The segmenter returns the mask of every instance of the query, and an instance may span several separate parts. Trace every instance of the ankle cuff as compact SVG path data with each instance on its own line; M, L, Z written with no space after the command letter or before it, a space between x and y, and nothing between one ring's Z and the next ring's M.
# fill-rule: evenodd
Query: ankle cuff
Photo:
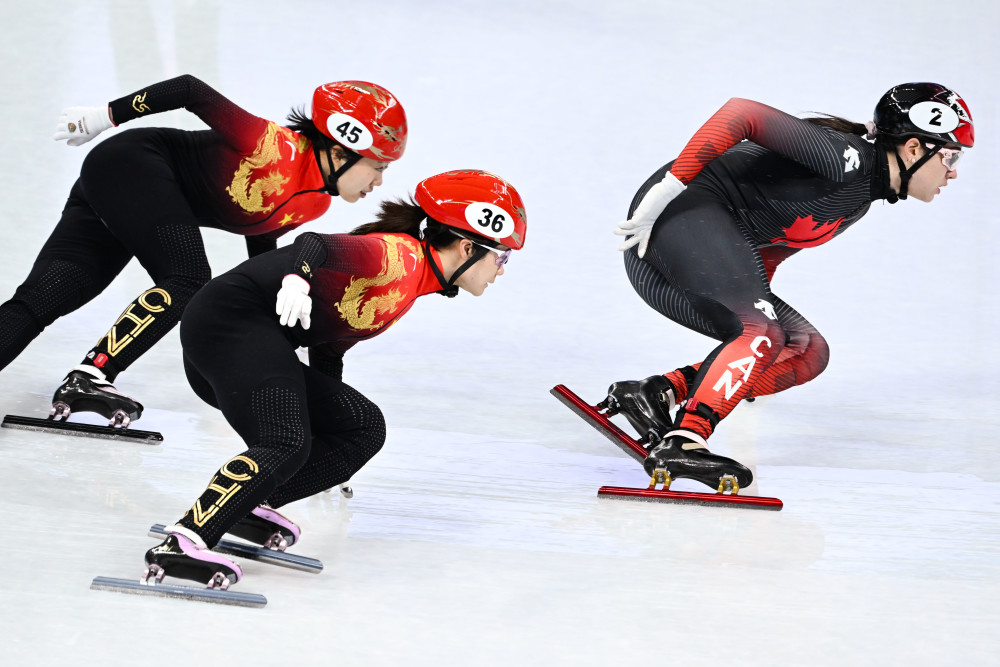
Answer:
M692 441L690 444L693 444L697 446L691 446L686 443L682 445L682 449L687 450L708 448L706 440L695 432L684 429L670 431L666 434L665 438L676 436Z
M77 371L85 373L102 382L107 382L107 379L103 371L94 366L86 364L80 364L71 369L70 373Z
M207 549L207 545L203 538L193 531L179 524L174 524L174 525L166 528L166 533L176 533L188 539L197 547L201 549Z

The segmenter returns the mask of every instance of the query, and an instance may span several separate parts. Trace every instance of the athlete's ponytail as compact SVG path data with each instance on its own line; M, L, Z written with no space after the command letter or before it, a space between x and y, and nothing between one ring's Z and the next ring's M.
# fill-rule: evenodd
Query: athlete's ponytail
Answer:
M310 117L300 108L292 108L286 119L288 123L286 127L301 135L321 151L332 150L334 155L337 159L346 160L349 156L347 151L341 146L321 132Z
M376 233L402 233L407 234L419 240L426 238L432 246L438 249L444 248L459 240L459 236L451 233L450 228L428 217L422 208L414 202L411 197L409 202L399 199L382 201L376 216L377 220L360 226L351 231L352 236ZM421 237L421 226L426 219L426 226Z
M805 118L805 120L815 125L832 129L842 133L863 136L867 135L869 131L866 125L828 114L823 114L819 116Z

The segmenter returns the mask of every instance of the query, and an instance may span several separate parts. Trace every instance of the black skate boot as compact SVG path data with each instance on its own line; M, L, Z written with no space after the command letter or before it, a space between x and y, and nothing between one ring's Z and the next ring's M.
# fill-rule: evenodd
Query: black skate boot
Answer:
M716 489L721 493L728 489L737 494L740 487L746 487L753 481L753 475L749 469L736 461L723 456L711 453L703 443L696 441L694 437L685 437L686 431L674 431L650 448L649 453L643 464L645 471L653 477L653 483L662 481L666 490L669 486L672 478L689 478Z
M668 431L672 430L672 419L670 413L676 405L676 393L672 384L662 375L655 375L640 381L623 381L614 383L609 387L607 398L596 406L600 409L606 409L607 416L622 413L640 436L639 442L654 442L662 438Z
M298 542L300 537L300 528L292 521L267 505L261 505L253 510L250 514L232 527L228 533L253 543L269 548L284 551L290 546Z
M116 428L127 428L131 422L141 417L143 406L132 398L121 393L109 382L98 376L99 371L91 370L85 366L77 366L68 375L53 395L50 418L56 421L68 419L72 412L94 412L102 415L110 420L109 426Z
M225 590L232 584L238 582L242 577L242 570L237 564L225 557L208 549L202 540L192 532L177 525L167 529L170 534L161 544L147 551L145 555L146 568L141 580L151 583L159 583L166 576L202 582L209 588Z

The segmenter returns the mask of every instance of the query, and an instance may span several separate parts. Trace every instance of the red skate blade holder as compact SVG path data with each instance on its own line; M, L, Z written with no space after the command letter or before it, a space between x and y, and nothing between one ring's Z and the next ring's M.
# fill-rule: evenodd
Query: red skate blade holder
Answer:
M653 478L648 488L638 488L603 486L598 491L598 496L626 500L651 501L706 505L721 505L751 509L782 510L783 502L776 498L752 496L740 496L735 493L706 493L679 491L655 488L657 483L664 483L669 488L669 479L661 475ZM562 384L556 386L550 391L556 398L600 432L624 452L641 464L646 458L646 450L642 445L623 431L595 406L587 403Z

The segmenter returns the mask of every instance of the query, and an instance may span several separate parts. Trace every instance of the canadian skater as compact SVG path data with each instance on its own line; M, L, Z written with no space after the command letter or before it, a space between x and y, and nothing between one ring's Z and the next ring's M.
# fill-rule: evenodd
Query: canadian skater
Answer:
M152 85L100 107L65 108L54 137L76 147L127 121L180 108L193 112L211 129L193 132L167 128L134 128L107 138L88 152L58 223L42 248L26 280L0 308L0 369L7 367L48 324L82 306L103 291L134 256L155 282L135 299L67 376L53 396L52 418L66 419L72 411L94 411L111 420L111 426L123 427L141 416L142 405L114 388L116 378L175 326L189 300L212 277L199 227L212 227L245 236L250 257L276 248L276 238L325 213L334 195L354 203L381 184L383 171L404 153L407 136L406 113L393 95L379 85L358 81L335 82L315 88L310 115L293 108L286 127L249 113L194 76L186 75Z
M299 540L299 528L276 509L346 482L382 448L387 433L381 409L342 380L344 353L356 343L382 333L408 311L417 297L434 292L454 297L460 288L478 297L502 274L511 252L524 247L526 216L520 194L506 181L485 171L464 170L438 174L418 183L413 201L383 201L377 220L346 234L303 233L293 244L250 259L208 283L193 299L183 315L180 331L187 377L196 394L221 411L248 448L227 461L212 477L210 484L160 545L146 552L146 564L169 575L206 582L220 570L234 583L242 576L236 564L210 550L227 533L279 550ZM298 347L309 348L309 365L303 364L295 354Z
M625 269L634 288L648 305L677 323L721 342L703 361L643 380L613 383L603 404L612 414L622 412L649 442L644 467L650 475L663 470L674 478L691 478L715 488L729 478L745 488L752 480L751 470L736 461L710 452L706 443L719 424L743 400L779 392L817 377L828 364L829 350L826 340L805 318L771 291L771 281L779 263L801 250L828 242L862 218L875 200L891 203L910 198L930 203L953 178L963 150L974 145L973 121L967 105L956 92L940 84L921 82L893 86L876 104L873 120L862 125L832 115L801 119L754 101L732 98L700 128L675 160L656 171L636 193L627 219L614 232L625 237Z

